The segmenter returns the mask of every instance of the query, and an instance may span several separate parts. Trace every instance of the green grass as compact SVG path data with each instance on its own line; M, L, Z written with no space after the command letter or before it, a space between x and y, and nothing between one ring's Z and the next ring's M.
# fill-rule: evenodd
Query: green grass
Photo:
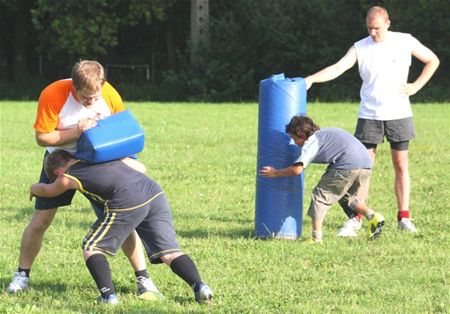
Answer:
M129 107L146 130L146 147L138 157L148 167L148 173L164 187L170 200L179 242L183 248L196 262L204 280L212 287L216 295L211 306L197 305L188 286L163 265L149 265L151 276L167 299L162 303L146 303L135 298L132 268L122 253L110 259L115 284L121 299L120 307L111 308L95 304L96 288L83 262L80 242L94 220L94 215L85 199L78 194L71 206L60 209L44 240L44 245L32 269L32 291L18 295L9 295L4 291L17 265L22 232L33 212L33 203L28 200L29 184L37 182L43 150L35 144L33 126L36 107L35 102L0 102L0 171L1 220L0 225L0 313L324 313L450 313L450 255L449 239L450 179L450 104L414 105L417 139L410 144L410 163L412 182L411 208L419 233L415 235L401 233L396 230L396 206L393 190L393 172L388 144L380 147L374 171L368 204L385 215L387 222L380 239L369 243L363 235L353 240L338 239L335 234L346 218L337 205L331 209L324 223L324 245L308 245L302 241L254 240L254 215L258 109L256 104L230 104L128 103ZM353 133L358 109L358 104L315 104L308 105L309 115L320 125L341 127ZM313 164L306 172L304 209L308 207L310 193L325 167ZM303 238L310 238L310 220L304 213Z

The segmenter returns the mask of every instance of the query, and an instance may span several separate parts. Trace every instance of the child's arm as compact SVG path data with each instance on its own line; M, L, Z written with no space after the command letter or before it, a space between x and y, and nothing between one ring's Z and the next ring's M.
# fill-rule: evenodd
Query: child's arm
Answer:
M63 175L59 175L54 182L48 184L42 183L35 183L30 186L30 201L33 196L45 197L48 198L55 197L61 194L70 189L75 189L79 188L78 183L75 181Z
M145 165L135 159L129 158L128 157L121 160L130 167L137 171L145 174L146 173L146 169Z
M278 177L291 176L295 176L300 175L303 171L303 165L304 164L300 163L281 169L277 169L270 166L264 166L260 171L259 169L259 174L265 177Z

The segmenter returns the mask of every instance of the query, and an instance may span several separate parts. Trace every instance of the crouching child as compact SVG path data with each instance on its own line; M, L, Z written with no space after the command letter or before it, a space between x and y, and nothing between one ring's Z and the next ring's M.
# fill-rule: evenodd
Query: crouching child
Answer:
M356 212L364 215L369 221L368 237L373 240L380 235L384 220L383 216L369 208L365 204L371 172L372 162L366 148L353 136L344 130L337 128L326 128L322 129L314 123L312 119L306 116L294 116L286 127L286 131L297 145L301 146L302 152L299 158L292 165L282 169L277 169L269 165L262 167L258 173L264 177L299 176L310 163L328 164L327 169L316 186L313 190L308 214L312 219L312 239L316 242L322 242L322 225L327 212L332 205L338 202L343 207L348 207Z

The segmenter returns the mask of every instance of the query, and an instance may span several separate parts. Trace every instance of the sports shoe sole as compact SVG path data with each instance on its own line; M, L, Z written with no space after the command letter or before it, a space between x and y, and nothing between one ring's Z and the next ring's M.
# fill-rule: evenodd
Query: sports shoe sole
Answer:
M161 301L165 299L164 295L159 292L149 291L143 293L138 295L138 298L143 300L152 301Z
M381 234L382 228L385 222L384 220L380 222L379 222L376 227L374 231L373 231L369 237L370 240L374 240L378 238Z

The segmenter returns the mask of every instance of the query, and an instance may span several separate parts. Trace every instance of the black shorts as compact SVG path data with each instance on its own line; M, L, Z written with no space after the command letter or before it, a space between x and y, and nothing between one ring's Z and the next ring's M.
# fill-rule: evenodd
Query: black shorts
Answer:
M416 136L412 117L404 118L405 119L382 121L378 120L363 119L359 118L357 124L354 136L365 144L375 146L384 142L384 136L391 145L394 143L407 143ZM405 147L403 144L398 147Z
M76 190L68 190L60 195L56 197L52 198L36 197L35 205L35 209L39 210L43 210L52 209L64 206L70 205L75 194ZM44 169L44 162L45 158L49 153L46 151L43 159L39 183L51 183L47 176Z
M114 256L124 241L135 228L143 243L152 264L162 263L160 257L164 255L180 251L176 238L170 207L166 195L161 191L153 197L149 203L141 207L130 210L120 210L114 211L113 209L105 211L103 216L97 220L83 240L83 250L92 251L100 251Z

